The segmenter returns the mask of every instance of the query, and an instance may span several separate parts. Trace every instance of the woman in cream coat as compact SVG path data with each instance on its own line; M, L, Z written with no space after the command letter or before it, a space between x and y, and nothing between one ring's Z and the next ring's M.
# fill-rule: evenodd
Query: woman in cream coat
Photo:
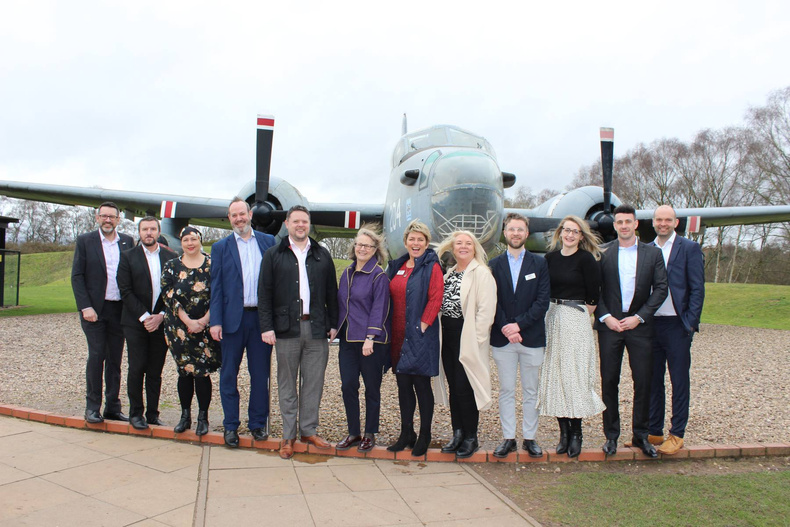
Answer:
M439 379L441 389L437 390L440 402L448 404L442 379L446 377L449 390L449 402L454 433L451 441L442 448L443 453L455 453L457 458L469 458L479 449L477 434L480 410L488 409L492 404L489 359L490 330L493 323L497 305L496 283L486 263L486 255L480 243L470 231L455 231L436 249L440 256L451 251L456 264L445 274L445 288L441 310L442 338L441 354L442 364Z

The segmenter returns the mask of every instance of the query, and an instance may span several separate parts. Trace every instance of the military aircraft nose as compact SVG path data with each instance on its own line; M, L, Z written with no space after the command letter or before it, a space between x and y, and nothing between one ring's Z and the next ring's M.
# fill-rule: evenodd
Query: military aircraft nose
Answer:
M503 215L503 193L502 174L494 159L483 153L465 151L447 154L438 160L433 168L432 193L431 201L433 220L436 231L442 238L459 229L471 231L488 251L497 241Z

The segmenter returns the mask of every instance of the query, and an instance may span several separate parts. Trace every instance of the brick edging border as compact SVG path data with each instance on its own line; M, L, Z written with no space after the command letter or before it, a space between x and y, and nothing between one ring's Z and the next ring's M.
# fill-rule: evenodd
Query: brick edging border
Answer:
M136 430L126 422L108 421L96 424L87 423L81 416L64 416L49 412L12 405L0 404L0 414L16 418L79 429L84 429L213 445L224 445L223 434L214 431L200 437L191 430L176 435L170 426L150 426L145 430ZM468 459L457 460L453 454L444 454L438 449L429 449L425 456L415 457L406 451L394 453L379 445L365 454L353 449L342 451L335 450L334 445L328 449L318 449L313 445L295 441L294 448L295 453L306 453L344 457L414 461L459 462L473 463L490 462L506 463L573 462L567 455L557 455L552 452L545 452L541 458L532 458L521 450L501 459L493 457L490 452L481 449ZM674 456L659 454L658 459L668 460L687 459L748 457L761 456L790 456L790 443L739 443L735 444L710 444L685 446ZM599 448L583 449L578 458L580 462L627 461L651 461L655 460L644 455L639 448L620 446L615 456L606 456ZM271 438L265 441L254 441L250 435L240 435L240 447L278 451L280 440Z

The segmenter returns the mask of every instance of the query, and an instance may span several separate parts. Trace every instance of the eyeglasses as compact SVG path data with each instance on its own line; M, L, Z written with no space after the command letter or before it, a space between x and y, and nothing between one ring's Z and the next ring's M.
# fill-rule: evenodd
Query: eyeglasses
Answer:
M113 220L118 218L118 216L116 215L112 215L102 214L97 216L103 220Z
M355 247L359 249L372 250L376 249L376 245L371 245L359 243L354 243Z
M563 228L562 230L563 234L570 235L578 236L580 234L580 230L575 229Z

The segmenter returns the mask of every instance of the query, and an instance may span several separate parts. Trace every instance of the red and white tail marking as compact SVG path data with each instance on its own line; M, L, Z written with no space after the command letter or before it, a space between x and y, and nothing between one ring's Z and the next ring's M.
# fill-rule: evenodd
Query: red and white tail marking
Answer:
M345 211L345 218L344 227L351 229L360 229L360 222L361 214L357 211Z
M257 129L273 130L275 121L274 116L270 115L263 115L259 114L257 117Z
M614 138L614 130L613 128L601 127L600 130L600 140L602 141L606 141L613 142Z
M171 201L162 201L160 216L162 218L175 218L177 202Z
M701 216L691 216L687 218L687 233L699 233L701 226Z

